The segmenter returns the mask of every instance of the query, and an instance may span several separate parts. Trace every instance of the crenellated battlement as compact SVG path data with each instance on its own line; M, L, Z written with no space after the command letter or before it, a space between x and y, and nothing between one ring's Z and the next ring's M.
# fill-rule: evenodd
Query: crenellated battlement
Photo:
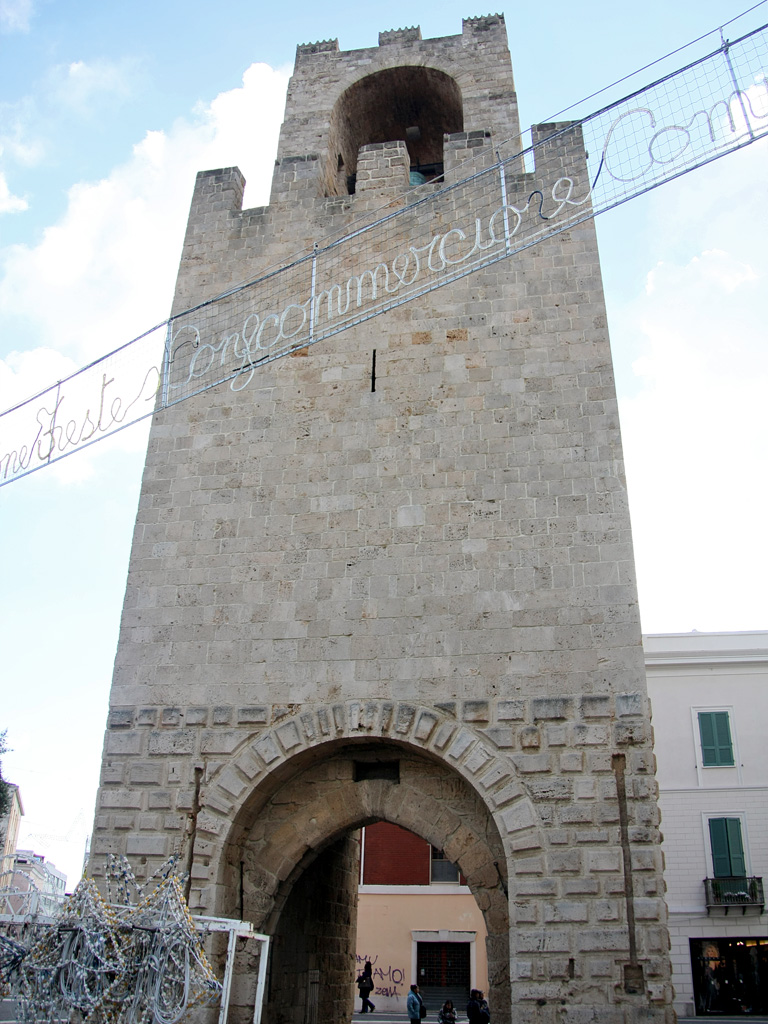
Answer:
M484 16L478 16L467 18L462 20L462 32L465 34L469 32L475 33L484 32L488 32L496 30L505 30L505 18L503 13L497 13Z
M412 26L380 32L378 38L379 46L397 43L409 43L423 40L420 26Z
M463 35L490 32L505 32L505 18L503 12L481 16L476 16L462 19L462 34L456 36L438 37L441 44L451 40L460 41ZM420 25L415 25L380 31L378 35L378 47L387 47L395 45L405 45L422 42L433 43L438 40L434 38L423 39ZM368 54L374 48L346 51L340 50L338 38L299 44L296 48L297 57L323 53L328 54Z
M297 45L296 52L297 57L300 56L322 53L332 53L339 52L339 45L338 38Z
M343 196L353 193L359 147L379 142L400 140L406 142L412 170L428 181L443 172L443 137L462 131L488 131L493 138L508 139L519 134L516 95L502 14L464 19L461 34L424 39L419 25L382 31L376 47L341 51L336 40L298 46L297 61L289 87L278 153L279 160L298 154L316 153L320 156L318 179L307 184L307 196ZM277 201L282 186L276 177L271 201Z

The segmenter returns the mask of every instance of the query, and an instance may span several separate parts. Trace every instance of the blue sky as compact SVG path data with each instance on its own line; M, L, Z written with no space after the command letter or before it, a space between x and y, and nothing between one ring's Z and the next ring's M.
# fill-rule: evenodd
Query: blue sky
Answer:
M248 179L247 206L265 203L287 80L297 43L338 36L341 49L374 46L379 31L419 23L424 37L458 34L462 17L488 13L459 3L363 5L297 2L272 6L234 1L215 9L197 0L123 4L53 0L0 0L0 409L8 406L162 320L168 313L195 171L238 163ZM764 405L768 381L764 299L768 272L766 146L761 142L597 219L622 419L644 631L768 628L764 527L768 466ZM47 855L74 880L92 818L107 701L146 437L141 426L0 490L0 632L3 695L0 718L13 751L4 758L4 775L20 784L26 813L20 843ZM555 1L547 6L520 5L505 12L523 126L547 119L577 100L738 15L744 7L734 2L648 0L642 7L603 2L585 5ZM765 4L726 31L733 37L768 20ZM712 38L663 66L678 65L718 45ZM581 114L603 104L601 98L580 105ZM656 69L640 75L635 86L656 77Z

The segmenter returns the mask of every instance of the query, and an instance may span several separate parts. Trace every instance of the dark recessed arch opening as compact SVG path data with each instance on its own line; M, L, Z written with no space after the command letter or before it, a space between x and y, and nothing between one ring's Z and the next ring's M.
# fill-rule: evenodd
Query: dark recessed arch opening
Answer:
M349 1020L356 964L357 888L360 881L360 827L388 821L412 832L425 842L428 859L430 846L456 864L485 920L488 979L500 1010L508 999L508 911L503 843L489 809L472 787L444 762L396 742L365 741L326 746L324 759L318 750L299 757L267 784L269 794L256 788L231 830L226 847L220 892L224 900L218 912L227 913L241 891L243 916L273 938L265 1011L268 1019L284 1024L301 1024L307 1012L318 1020ZM428 926L420 920L412 922L414 930Z
M443 173L443 135L463 131L463 109L460 89L452 77L433 68L406 66L383 70L361 79L344 92L337 102L331 116L328 153L325 170L325 191L327 195L341 195L353 192L359 150L362 145L403 140L407 147L412 171L429 181Z

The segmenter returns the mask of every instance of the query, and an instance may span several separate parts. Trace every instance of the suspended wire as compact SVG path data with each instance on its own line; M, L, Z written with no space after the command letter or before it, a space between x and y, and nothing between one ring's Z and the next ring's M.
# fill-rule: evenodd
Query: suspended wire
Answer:
M768 37L763 26L581 119L570 156L575 166L558 172L545 188L546 174L531 192L517 148L494 163L436 190L413 190L363 218L354 218L342 234L329 232L301 254L268 268L255 278L181 312L110 353L76 373L3 414L7 448L0 451L0 487L179 402L226 381L234 393L247 387L256 369L490 265L768 134L768 113L736 84L751 80L767 90ZM562 138L568 148L572 125L564 125L526 151ZM457 216L450 224L435 221L434 210L451 204ZM161 337L167 327L164 362L158 363ZM736 118L729 103L736 95L741 111ZM722 131L710 115L720 109ZM589 179L577 168L585 160Z
M718 27L710 30L658 58L552 114L542 119L541 123L550 123L567 112L633 78L639 74L676 55L732 24L759 8L767 4L768 0L759 0L759 2ZM169 321L163 321L103 356L98 357L68 376L57 381L56 384L61 385L84 371L97 365L104 359L109 357L163 327ZM240 284L232 291L248 286L258 280L262 280L271 273L277 273L282 268L309 256L308 250L299 250L285 260L269 265L257 278ZM4 415L43 395L50 390L50 385L37 393L0 412L0 415ZM499 149L520 140L524 137L525 131L517 135L495 143ZM213 302L229 293L225 293L185 310L180 315L191 312L203 305ZM320 238L315 246L334 236L334 232L330 232ZM390 208L392 204L389 202L378 208L380 212ZM409 191L416 192L415 188Z
M543 119L540 123L549 123L563 114L633 78L639 74L676 55L741 19L750 13L767 4L768 0L760 0L756 4L730 19L717 28L711 29L677 48L639 68ZM277 261L264 269L257 278L243 282L231 291L250 286L257 280L262 280L270 274L279 272L282 268L309 256L309 251L305 249L296 252L285 260ZM139 335L105 356L98 357L86 366L79 369L69 376L56 382L61 384L126 347L162 328L169 321L164 321ZM522 132L517 135L496 143L497 148L501 148L521 140L526 132ZM44 394L49 387L7 409L0 412L0 416ZM329 232L315 242L315 247L334 237L337 233ZM393 205L391 201L381 206L374 213L374 220L377 212L382 213ZM191 312L201 306L195 306L183 311L181 315ZM206 305L223 296L216 296L200 305ZM415 188L408 191L406 195L416 192Z
M768 0L760 0L756 4L717 27L706 32L660 57L627 74L611 83L572 103L553 114L541 119L541 123L549 123L555 121L558 117L603 94L657 65L686 50L712 35L718 33L722 34L722 30L732 24L766 4ZM525 131L498 144L502 146L517 142L524 137Z

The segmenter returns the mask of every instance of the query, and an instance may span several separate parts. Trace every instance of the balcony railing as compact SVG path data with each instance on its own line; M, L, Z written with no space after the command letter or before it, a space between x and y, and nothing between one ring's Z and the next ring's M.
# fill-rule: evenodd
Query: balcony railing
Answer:
M722 877L704 879L707 910L708 914L712 908L724 909L726 915L731 907L741 908L743 915L751 907L756 907L760 913L764 908L763 882L761 877Z

